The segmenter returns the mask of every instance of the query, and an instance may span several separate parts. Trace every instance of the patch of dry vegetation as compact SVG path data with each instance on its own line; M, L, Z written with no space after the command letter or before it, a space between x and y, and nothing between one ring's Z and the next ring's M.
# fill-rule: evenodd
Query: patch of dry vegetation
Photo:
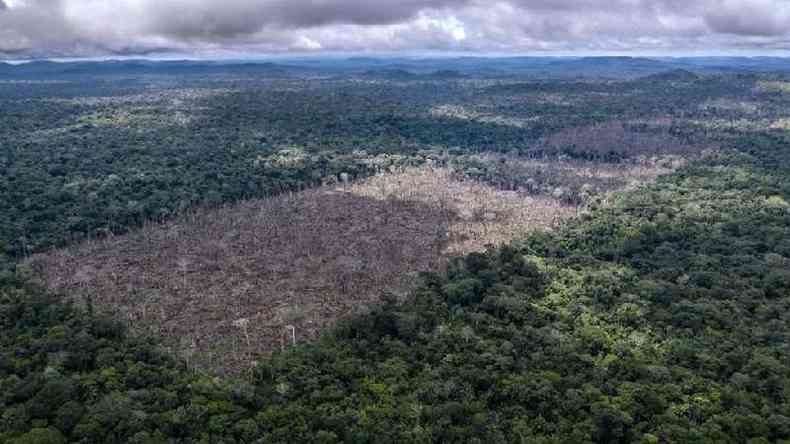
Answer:
M223 88L182 88L178 89L152 89L145 93L114 96L84 97L66 99L56 98L48 101L90 107L91 111L80 115L73 124L61 127L37 131L30 136L34 139L42 140L89 127L113 127L131 129L141 133L149 132L154 128L174 126L185 126L195 121L200 112L210 108L200 104L202 100L234 92L234 90Z
M690 124L709 130L733 130L737 131L750 132L770 130L786 130L790 129L790 118L784 117L778 118L743 118L723 119L689 120Z
M662 175L667 174L685 165L687 161L684 157L676 155L642 156L613 163L567 158L563 156L553 159L532 159L514 155L486 153L465 157L463 161L453 165L456 172L466 179L478 180L494 185L497 189L517 191L533 195L550 195L557 199L562 200L572 192L584 194L588 197L599 196L612 191L630 189L651 181ZM584 200L578 202L583 205Z
M537 229L551 229L559 220L575 215L577 211L576 207L565 206L557 199L547 196L531 196L524 193L502 190L477 181L460 180L456 172L449 168L408 168L396 174L385 174L374 177L348 188L349 193L382 201L402 201L419 202L450 216L444 223L447 230L447 242L444 249L445 255L465 254L475 251L482 251L488 245L498 245L521 237Z
M566 107L575 105L580 103L580 99L576 96L572 94L551 93L543 92L534 92L532 93L520 93L510 95L501 99L506 103L517 105L529 105L533 106L548 105Z
M143 93L114 96L81 97L65 99L56 98L49 101L89 106L110 106L129 105L152 104L164 104L175 108L179 108L202 99L206 99L234 92L235 90L224 88L156 88L152 87L149 91Z
M516 127L519 128L526 128L539 119L539 117L521 118L512 117L478 111L471 108L458 105L443 105L434 107L430 110L430 114L435 117L442 117L462 120L477 121L477 122Z
M718 110L733 111L745 114L756 114L760 109L760 103L756 101L740 100L721 98L709 100L699 105L700 109L705 110L714 111Z
M783 118L776 120L768 127L771 129L783 130L787 131L790 130L790 118Z
M759 91L772 92L790 93L790 82L786 81L764 81L757 81L757 88Z
M678 155L688 155L700 152L708 147L700 145L694 145L671 134L668 128L657 126L650 132L636 131L626 123L618 120L601 124L564 129L545 138L539 146L545 150L557 152L568 151L593 155L606 155L614 153L624 156L680 154Z

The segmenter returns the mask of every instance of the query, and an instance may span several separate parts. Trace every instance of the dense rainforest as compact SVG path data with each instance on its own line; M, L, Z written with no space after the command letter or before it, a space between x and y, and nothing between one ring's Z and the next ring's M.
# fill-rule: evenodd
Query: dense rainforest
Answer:
M20 218L3 235L10 248L0 299L0 443L336 443L438 442L603 443L790 443L790 139L779 114L787 99L776 85L750 76L676 79L677 73L659 81L675 86L666 100L633 101L634 90L612 99L593 90L627 88L630 81L578 91L572 86L559 97L567 83L538 87L548 117L559 106L569 115L550 125L524 120L541 112L517 105L514 98L535 86L524 83L487 85L470 96L522 111L510 113L434 106L437 98L421 91L411 107L431 96L417 134L398 117L380 121L376 132L401 137L397 148L346 148L311 147L310 140L331 141L327 134L338 129L305 122L300 138L287 141L301 149L282 147L243 159L258 159L266 174L255 177L266 192L300 189L342 174L363 176L378 172L369 159L379 155L379 170L397 163L420 164L450 155L461 175L515 189L532 184L529 177L556 185L534 171L509 171L504 163L484 164L471 155L488 150L481 138L459 148L455 130L436 129L450 123L482 138L476 126L503 133L501 151L516 156L579 158L619 162L667 147L668 154L684 154L688 160L654 181L606 195L550 231L541 231L483 251L452 257L444 269L420 274L418 286L405 297L388 296L363 312L348 316L316 340L300 342L261 360L246 373L225 378L191 368L169 352L156 337L141 334L95 308L90 298L81 303L47 290L22 259L29 249L41 249L89 235L108 217L84 209L107 210L104 201L127 200L136 192L152 197L124 176L117 187L97 184L73 186L95 197L49 193L91 160L10 162L9 157L55 156L49 141L4 150L5 219ZM184 200L198 204L196 183L235 164L206 150L204 161L184 162L184 174L164 173L169 183L148 186L164 196L150 208L166 208ZM248 183L246 171L237 182L217 175L213 193L232 186L218 202L253 196L260 192L235 185ZM579 113L597 101L611 103L606 115L618 125L598 125L597 117ZM161 215L133 209L118 225L119 232ZM46 227L47 222L63 231L27 228L32 247L18 246L19 227ZM115 153L126 172L121 141L101 153ZM582 143L590 134L610 138L611 144ZM151 156L147 168L165 168L161 153ZM99 177L117 170L95 163L90 169ZM300 165L298 179L281 179L293 164ZM520 134L526 144L509 146L507 134ZM672 112L677 119L666 129L658 123ZM62 225L63 217L78 218L87 225ZM26 194L42 208L19 206ZM48 201L61 198L65 203L50 209ZM699 96L680 100L693 89ZM455 83L434 88L460 89ZM643 112L618 106L646 107ZM703 95L709 106L697 107ZM28 185L12 186L12 178Z

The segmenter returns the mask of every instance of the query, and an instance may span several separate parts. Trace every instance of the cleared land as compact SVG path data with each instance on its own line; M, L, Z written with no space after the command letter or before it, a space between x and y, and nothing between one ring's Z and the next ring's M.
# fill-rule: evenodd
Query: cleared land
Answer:
M241 372L262 356L313 336L339 319L378 301L384 292L402 293L415 284L419 271L440 270L449 256L484 249L486 245L505 242L536 229L549 229L558 221L576 214L579 207L563 205L557 197L513 191L504 191L478 181L460 179L453 169L424 167L406 169L373 177L355 184L327 187L261 200L249 201L225 208L197 211L169 223L150 225L132 234L95 241L33 257L30 262L51 289L91 299L97 308L129 321L136 330L163 336L190 365L225 372Z

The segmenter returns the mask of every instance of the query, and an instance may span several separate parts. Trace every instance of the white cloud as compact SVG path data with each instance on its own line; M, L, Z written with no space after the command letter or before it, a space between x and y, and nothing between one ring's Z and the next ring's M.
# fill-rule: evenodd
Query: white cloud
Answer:
M300 36L297 41L294 47L296 49L300 49L309 50L313 51L322 49L323 47L321 43L308 37L304 36Z
M550 51L640 51L669 50L688 51L735 48L748 50L787 49L790 38L790 0L351 0L75 0L0 0L0 57L128 54L145 53L161 50L202 53L260 51L411 51L434 50L518 52Z

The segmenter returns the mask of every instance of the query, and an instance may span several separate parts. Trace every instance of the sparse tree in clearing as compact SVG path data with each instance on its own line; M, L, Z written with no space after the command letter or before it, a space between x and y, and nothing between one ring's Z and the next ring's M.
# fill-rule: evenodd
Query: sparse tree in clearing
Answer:
M189 266L192 262L190 260L182 256L177 262L178 268L182 276L182 289L187 289L187 274Z
M86 305L91 313L94 309L93 304L93 297L90 286L92 279L92 275L95 274L95 269L89 265L81 266L74 275L73 278L78 287Z
M305 311L297 305L296 306L288 307L283 311L281 316L284 323L286 323L284 333L290 333L290 335L292 346L296 344L296 324L297 324L305 319L306 315ZM283 341L280 346L284 348L285 341Z
M292 347L296 345L296 330L295 326L291 325L286 325L285 327L287 331L290 331L292 343Z
M468 343L470 339L474 338L474 330L469 326L464 326L461 331L461 335L465 342L466 343Z
M249 318L241 318L236 320L232 324L236 327L242 330L248 347L250 347L251 343L249 334L248 330L249 324Z

